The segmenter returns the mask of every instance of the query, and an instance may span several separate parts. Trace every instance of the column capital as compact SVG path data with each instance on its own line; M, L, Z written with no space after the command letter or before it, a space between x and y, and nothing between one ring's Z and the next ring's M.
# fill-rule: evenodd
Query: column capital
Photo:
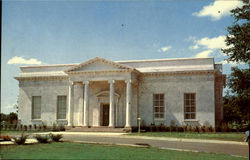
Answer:
M83 81L83 83L88 85L89 83L89 81Z
M130 79L126 80L125 79L125 83L132 83L132 80Z
M115 80L108 80L108 83L112 84L110 83L115 83Z
M74 81L69 80L69 85L73 86L74 85Z

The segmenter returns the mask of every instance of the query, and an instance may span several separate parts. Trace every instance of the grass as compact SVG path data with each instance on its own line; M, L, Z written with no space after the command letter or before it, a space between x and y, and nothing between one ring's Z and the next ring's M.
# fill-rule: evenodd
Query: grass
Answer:
M229 155L208 153L183 152L166 150L165 149L149 148L139 148L123 146L103 145L86 144L64 142L64 143L39 144L27 145L18 146L18 145L1 146L0 155L1 153L1 159L169 159L174 160L178 159L185 160L209 160L213 159L220 160L242 160L247 158L238 157L234 157Z
M243 142L245 137L245 134L243 133L229 132L231 133L219 133L221 132L213 133L202 133L182 132L147 132L143 133L139 133L141 134L136 133L132 133L128 135L139 136L146 136L159 137L163 137L180 138L198 139L206 139L221 140L232 141L236 141Z
M42 132L47 132L45 131L5 131L1 130L0 134L3 135L10 135L8 136L15 135L21 135L22 133L27 134L37 133Z

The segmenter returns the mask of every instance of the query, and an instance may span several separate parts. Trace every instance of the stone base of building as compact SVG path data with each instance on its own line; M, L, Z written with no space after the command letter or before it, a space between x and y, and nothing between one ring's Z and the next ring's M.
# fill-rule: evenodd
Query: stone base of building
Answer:
M121 133L125 133L130 132L133 130L130 128L118 128L105 126L95 127L85 127L81 126L77 127L71 127L67 126L66 128L66 132L106 132Z

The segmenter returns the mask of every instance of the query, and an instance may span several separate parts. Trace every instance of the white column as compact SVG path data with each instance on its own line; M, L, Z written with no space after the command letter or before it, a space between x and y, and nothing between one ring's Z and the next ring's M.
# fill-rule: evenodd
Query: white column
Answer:
M67 117L68 121L68 126L72 126L73 124L73 116L74 100L74 85L72 81L71 80L69 85L68 100L68 119Z
M109 117L109 127L114 127L114 85L115 81L114 80L110 80L112 81L109 81L110 85L110 102Z
M89 81L85 81L84 84L85 84L84 89L84 122L83 126L87 127L89 125L88 122L89 124L88 119L90 117L88 117L89 101L88 103L89 99L89 96L88 98L89 95L88 96L89 89Z
M77 110L76 112L78 112L78 124L76 125L81 126L83 125L83 84L79 82L80 83L76 83L75 86L74 90L75 90L74 96L76 100L74 106L76 106Z
M132 95L131 90L132 92L131 85L131 80L126 80L126 123L125 127L131 127L131 114L130 116L131 112L131 99Z

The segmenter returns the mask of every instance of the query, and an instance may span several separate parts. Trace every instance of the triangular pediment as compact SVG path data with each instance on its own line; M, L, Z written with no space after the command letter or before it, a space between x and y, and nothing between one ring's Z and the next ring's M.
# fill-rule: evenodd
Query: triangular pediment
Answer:
M133 68L128 66L124 65L111 61L101 58L97 57L95 58L90 60L79 64L74 66L70 68L65 70L65 72L69 73L70 72L87 72L104 71L111 71L128 70L134 70Z

